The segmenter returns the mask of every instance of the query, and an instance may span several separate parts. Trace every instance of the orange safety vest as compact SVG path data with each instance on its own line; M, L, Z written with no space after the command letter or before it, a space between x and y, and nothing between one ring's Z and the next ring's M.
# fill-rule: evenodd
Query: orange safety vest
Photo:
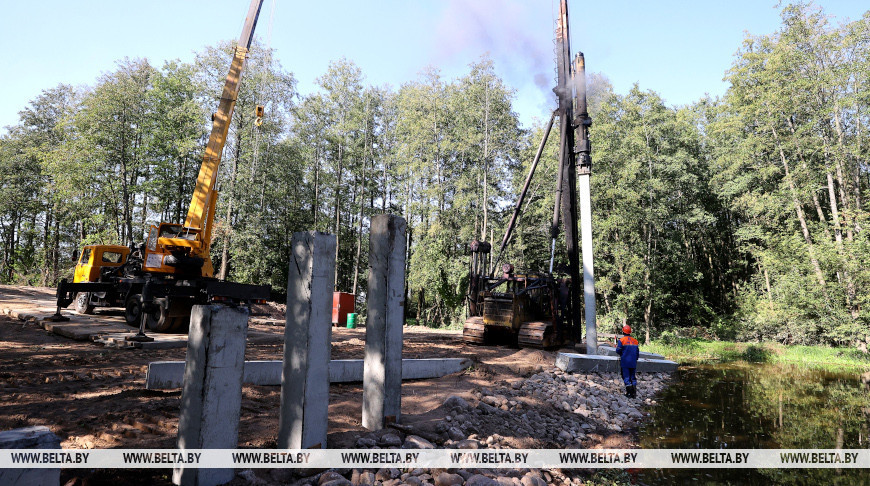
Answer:
M624 336L620 338L620 341L623 346L628 346L630 345L639 346L639 342L635 339L630 336Z

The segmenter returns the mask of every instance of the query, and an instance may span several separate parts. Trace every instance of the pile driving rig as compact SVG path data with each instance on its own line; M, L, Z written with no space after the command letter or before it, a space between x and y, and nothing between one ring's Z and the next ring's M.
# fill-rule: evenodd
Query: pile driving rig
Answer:
M57 289L58 310L54 320L67 320L59 312L75 300L75 311L84 314L92 313L95 306L124 306L126 322L138 326L143 318L150 330L160 332L185 332L188 327L192 305L219 302L246 305L256 302L265 302L272 287L225 282L215 278L210 253L217 196L216 179L239 90L242 70L250 47L263 0L252 0L225 82L218 109L213 116L213 125L186 218L183 224L163 222L151 227L146 243L129 247L114 245L91 245L83 247L75 270L74 281L61 280Z
M581 315L580 282L584 282L587 340L591 343L586 352L594 352L597 337L595 331L595 305L591 237L591 212L589 208L589 179L591 164L588 130L591 123L586 104L585 61L582 53L578 53L572 65L569 40L567 0L561 0L556 35L557 85L554 89L558 100L558 106L549 121L496 257L488 270L486 263L492 248L489 242L473 241L470 247L471 258L467 299L468 317L463 328L463 340L469 343L485 344L498 334L509 335L521 347L547 348L581 341ZM502 274L496 278L495 272L514 229L531 182L556 117L560 119L560 156L553 216L550 231L552 240L549 271L515 274L513 265L507 263L502 266ZM556 240L560 230L560 220L564 225L568 262L566 275L558 276L553 273ZM577 175L582 179L583 192L580 204L584 219L584 275L581 279L578 234Z

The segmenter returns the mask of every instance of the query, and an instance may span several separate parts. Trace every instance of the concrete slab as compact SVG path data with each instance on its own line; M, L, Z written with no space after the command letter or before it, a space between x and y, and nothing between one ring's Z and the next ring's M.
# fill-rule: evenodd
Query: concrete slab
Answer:
M60 439L45 426L34 426L0 432L0 449L61 449ZM7 469L0 469L0 486L24 485L31 486L58 486L60 481L60 468L54 469L42 469L11 468Z
M471 366L472 360L463 358L436 358L432 359L402 359L402 380L437 378L461 371ZM160 361L149 363L146 379L146 389L158 390L181 388L183 379L184 361ZM282 362L277 360L267 360L265 361L246 361L244 369L244 383L253 385L276 386L281 385ZM363 381L363 360L357 359L331 360L329 364L329 382L334 383L359 382Z
M431 359L402 359L402 380L435 378L462 371L472 365L472 360L465 358L435 358Z
M615 347L611 346L603 345L599 345L598 350L598 355L607 356L618 356L615 351ZM647 359L664 360L665 358L664 356L659 354L640 351L639 354L639 358Z
M605 372L620 373L619 358L615 356L589 355L573 353L559 353L556 359L556 366L560 369L567 372ZM670 360L648 359L639 359L636 370L639 372L675 372L679 364Z
M151 342L134 342L134 347L138 349L149 350L170 349L183 348L187 346L187 335L181 335L179 339L169 339L169 337L176 337L174 336L166 336L166 339L157 338L154 334L149 335L155 338L155 340Z
M92 336L93 341L104 345L108 347L113 347L123 349L169 349L182 348L186 347L188 338L187 334L163 334L153 333L147 334L155 340L147 342L128 341L126 338L135 334L135 330L124 333L109 333Z
M402 380L437 378L461 371L471 366L472 360L464 358L433 358L429 359L402 359ZM364 372L363 360L347 359L349 360L330 360L330 383L355 382L363 381Z
M585 340L578 343L575 343L573 347L574 347L575 352L582 354L586 354L587 352L587 346ZM604 346L608 345L606 343L598 342L597 346Z
M76 322L68 322L60 323L56 322L42 321L43 328L53 333L78 341L88 341L92 340L92 336L104 333L118 332L117 326L109 326L96 324Z

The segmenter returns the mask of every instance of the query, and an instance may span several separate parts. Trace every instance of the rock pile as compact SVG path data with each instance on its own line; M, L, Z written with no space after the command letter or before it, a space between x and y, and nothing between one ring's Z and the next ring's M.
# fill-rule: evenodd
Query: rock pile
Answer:
M640 408L644 405L655 405L656 401L652 397L663 389L668 375L663 373L638 374L637 398L631 399L624 396L624 385L620 378L596 373L587 375L567 373L555 368L549 372L538 373L523 382L518 389L522 393L549 401L556 408L578 415L584 419L593 419L607 429L618 432L637 425L644 415ZM580 428L590 430L588 420L581 420Z
M414 449L590 448L599 445L605 437L636 428L647 414L642 408L657 404L653 396L667 386L668 374L638 373L638 399L624 397L624 387L620 378L611 374L572 374L553 368L510 383L502 382L491 389L483 388L473 391L474 401L451 395L443 404L444 418L425 428L398 427L365 434L357 438L355 446L361 449L403 448ZM500 485L535 486L550 484L583 484L583 476L576 471L525 469L461 469L457 470L384 468L379 470L332 470L299 479L286 477L287 471L274 470L270 481L246 472L238 484L287 484L321 486L363 485L401 486Z

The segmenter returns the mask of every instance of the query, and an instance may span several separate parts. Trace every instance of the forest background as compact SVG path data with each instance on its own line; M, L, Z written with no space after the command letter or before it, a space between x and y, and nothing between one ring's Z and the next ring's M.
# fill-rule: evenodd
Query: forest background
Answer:
M789 343L866 346L870 339L870 207L868 203L870 136L870 12L854 22L835 23L818 8L802 4L783 7L778 32L746 38L725 75L730 86L724 95L677 107L669 106L655 93L637 85L627 93L615 93L605 74L590 74L593 222L599 328L611 333L626 322L640 329L643 341L667 334ZM349 59L335 60L318 80L319 91L300 97L293 74L256 43L248 60L221 170L213 259L219 276L240 282L269 283L279 292L286 288L290 238L295 231L317 230L339 235L335 289L365 295L369 217L389 211L409 221L407 314L430 326L455 326L463 321L470 240L500 240L545 125L524 129L512 107L515 91L496 75L492 59L484 56L457 79L444 79L434 67L398 87L368 85L363 72ZM154 67L145 59L124 59L88 87L59 84L31 100L0 141L0 283L50 286L71 274L81 244L142 242L150 224L183 221L233 44L228 42L199 51L192 63L173 61ZM557 160L557 134L551 135L506 258L520 270L546 269ZM263 125L255 125L255 106L267 107Z

